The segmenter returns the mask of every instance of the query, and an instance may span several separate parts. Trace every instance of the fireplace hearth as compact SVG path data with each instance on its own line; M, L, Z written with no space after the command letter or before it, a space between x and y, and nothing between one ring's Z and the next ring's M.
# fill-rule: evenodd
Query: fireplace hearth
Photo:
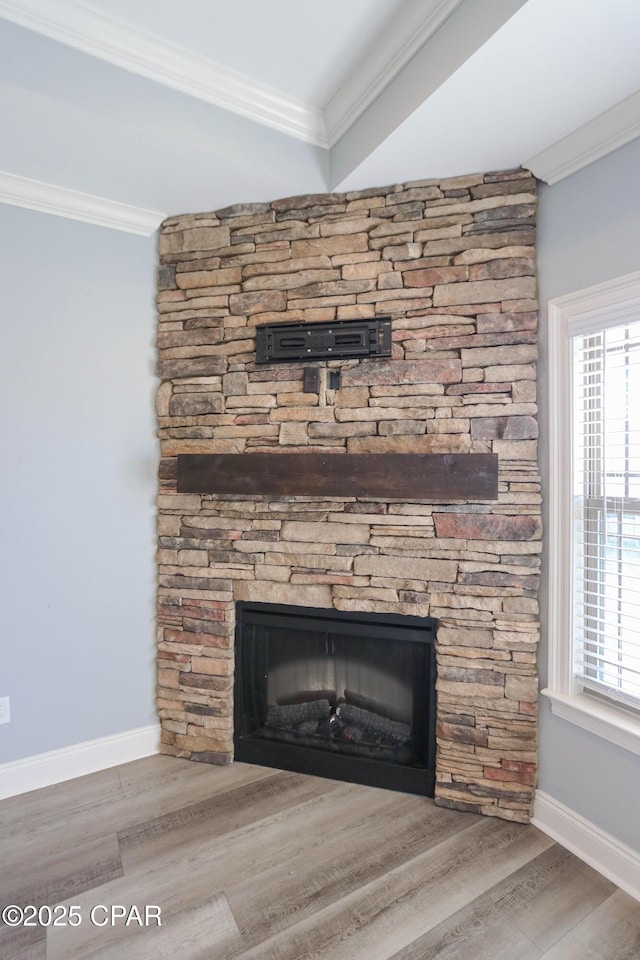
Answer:
M435 776L435 619L367 613L346 613L333 610L275 604L239 602L236 606L235 757L239 760L377 786L433 796Z

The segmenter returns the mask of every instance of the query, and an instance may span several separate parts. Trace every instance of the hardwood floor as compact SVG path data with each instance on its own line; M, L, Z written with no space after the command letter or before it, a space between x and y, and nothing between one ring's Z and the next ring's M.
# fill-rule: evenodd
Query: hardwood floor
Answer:
M0 957L4 960L326 960L633 960L640 958L640 904L533 827L449 811L419 797L242 764L221 768L164 757L154 757L0 802L0 905L60 905L54 913L64 925L47 927L48 911L43 911L44 926L0 928ZM153 908L145 925L145 905L160 908L160 928ZM112 907L126 907L128 916L111 918Z

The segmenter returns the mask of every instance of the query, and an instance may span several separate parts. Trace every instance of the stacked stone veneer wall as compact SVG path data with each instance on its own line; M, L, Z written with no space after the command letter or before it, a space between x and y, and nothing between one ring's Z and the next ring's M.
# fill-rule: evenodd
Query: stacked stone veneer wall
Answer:
M539 481L536 462L536 381L535 180L522 170L336 194L298 197L167 219L160 234L158 425L162 446L159 506L158 704L165 753L213 762L229 762L233 749L232 697L234 604L237 599L432 616L438 618L438 746L436 801L521 821L529 818L536 772L537 722L537 597L541 532ZM497 452L500 461L498 502L421 502L179 495L174 488L178 452L264 453L322 451L340 452ZM302 364L255 365L255 330L261 323L359 318L393 316L393 359L323 363L319 394L303 393ZM327 366L341 371L340 389L327 389Z

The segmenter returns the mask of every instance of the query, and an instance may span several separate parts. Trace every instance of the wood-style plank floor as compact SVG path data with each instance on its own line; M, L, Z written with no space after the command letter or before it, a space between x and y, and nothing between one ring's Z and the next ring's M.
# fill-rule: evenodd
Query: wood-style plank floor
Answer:
M0 905L61 905L52 912L63 925L38 925L13 929L0 925L1 960L315 960L632 960L640 959L640 904L533 827L441 809L423 798L243 764L222 768L157 756L0 802ZM112 919L112 907L127 909L126 917Z

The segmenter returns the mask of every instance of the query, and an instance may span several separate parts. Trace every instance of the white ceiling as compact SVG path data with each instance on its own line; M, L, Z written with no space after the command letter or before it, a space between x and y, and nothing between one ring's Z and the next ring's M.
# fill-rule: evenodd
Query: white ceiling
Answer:
M525 165L550 184L640 135L640 2L636 0L389 0L79 0L0 0L0 200L147 234L168 214L207 210L301 193L351 189Z

